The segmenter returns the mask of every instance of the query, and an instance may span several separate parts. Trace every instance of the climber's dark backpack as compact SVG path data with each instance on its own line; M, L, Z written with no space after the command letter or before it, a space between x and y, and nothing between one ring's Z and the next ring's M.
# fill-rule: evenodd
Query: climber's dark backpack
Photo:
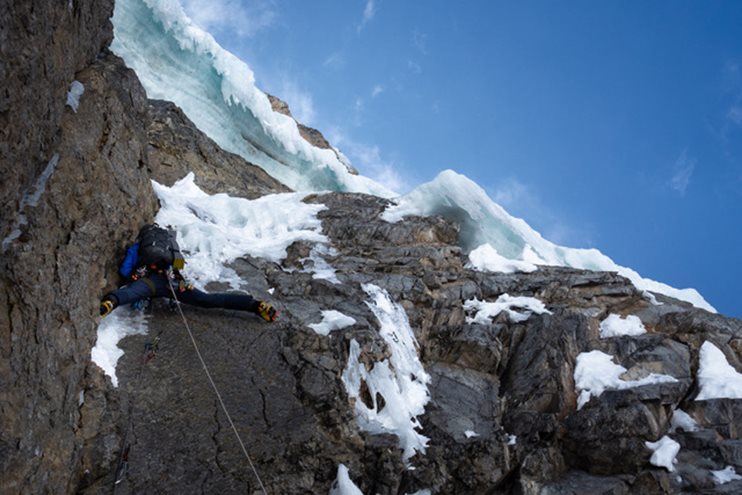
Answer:
M146 225L140 230L138 237L139 247L138 251L139 265L145 265L149 267L155 266L161 269L166 269L172 266L177 269L182 269L184 265L184 260L176 240L175 231L165 229L156 224Z

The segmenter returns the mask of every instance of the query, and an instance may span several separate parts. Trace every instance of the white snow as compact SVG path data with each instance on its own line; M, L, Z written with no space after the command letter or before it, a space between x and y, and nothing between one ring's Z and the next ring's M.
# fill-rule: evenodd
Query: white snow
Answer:
M339 464L336 479L333 483L329 492L329 495L363 495L361 491L353 482L350 478L348 468L343 464Z
M645 442L646 447L653 451L650 461L652 465L665 468L670 472L674 472L674 466L677 462L676 457L680 449L680 444L667 436L664 436L656 442Z
M355 399L356 416L361 428L372 433L395 433L399 438L403 453L403 458L406 462L416 451L423 453L429 439L417 431L421 426L416 416L422 415L430 397L427 385L431 381L417 355L418 345L404 309L392 301L386 291L372 284L364 284L363 289L373 300L366 303L379 321L380 334L387 344L391 354L390 358L374 364L370 372L360 360L360 346L355 340L351 340L348 362L342 376L348 395ZM362 380L368 387L372 401L371 408L359 398ZM383 408L376 397L381 396L384 402Z
M464 433L467 439L468 438L476 437L480 436L479 434L472 430L466 430Z
M652 373L646 377L638 380L622 380L621 376L628 370L622 366L613 362L613 357L598 350L580 353L577 357L574 375L576 391L580 391L577 404L577 410L581 409L593 396L598 397L606 390L611 389L620 390L652 384L678 382L675 378L668 375Z
M676 409L673 413L671 421L671 425L670 432L675 433L679 428L686 432L691 432L698 431L699 428L697 422L689 415L681 409Z
M91 359L97 365L109 376L114 387L118 387L118 381L115 370L117 362L124 353L117 345L120 340L128 335L147 334L147 318L144 312L132 309L128 306L121 306L102 319L98 327L96 344L91 351Z
M71 83L70 88L67 94L66 105L70 106L75 113L77 112L79 106L80 98L85 90L84 85L76 80Z
M723 352L710 342L706 341L701 347L699 355L698 384L699 382L700 391L695 400L704 400L724 398L737 399L742 398L742 374L729 364Z
M507 273L524 272L531 272L537 270L537 266L528 262L515 259L509 259L501 256L491 244L487 243L478 247L469 253L469 262L466 267L482 271Z
M725 469L716 471L711 471L712 476L715 484L720 485L733 481L742 480L742 476L738 475L734 467L732 466L727 466Z
M476 313L473 317L467 316L466 323L489 324L499 313L505 311L512 322L519 322L527 320L533 313L542 314L552 314L546 308L542 301L535 298L522 296L514 297L507 294L501 294L495 302L489 302L473 299L467 300L464 304L465 311L469 313L476 311Z
M324 209L324 205L308 204L301 201L307 194L299 193L272 194L253 200L231 197L225 194L209 195L196 186L192 172L171 187L165 186L153 181L153 186L162 206L155 219L161 225L171 225L177 232L177 242L186 255L186 275L199 289L211 281L217 280L228 283L235 289L240 288L240 280L236 273L225 265L241 256L250 255L279 263L286 255L286 249L291 243L301 240L323 243L328 239L321 233L321 222L316 216L318 212Z
M607 338L621 336L636 336L646 333L646 329L639 318L634 315L629 315L624 318L617 314L610 314L607 318L602 321L599 328L601 338Z
M429 489L422 489L418 491L410 494L405 494L408 495L431 495L431 490Z
M318 334L326 336L332 331L341 329L355 324L356 320L337 311L333 310L326 310L321 312L323 318L321 322L308 325L311 328Z
M523 220L511 216L499 205L490 199L481 187L466 177L451 170L442 171L433 181L419 186L406 195L396 199L397 204L388 208L382 215L383 220L395 222L409 215L440 215L459 224L461 228L460 237L463 249L470 250L487 243L495 247L498 253L508 259L521 260L540 265L553 265L603 271L614 271L626 277L640 290L649 290L689 302L699 307L715 313L714 308L694 289L676 289L665 284L641 277L636 271L619 265L596 249L580 249L563 247L546 240Z
M507 445L512 446L516 445L517 443L517 436L512 434L509 434L508 436L508 440Z

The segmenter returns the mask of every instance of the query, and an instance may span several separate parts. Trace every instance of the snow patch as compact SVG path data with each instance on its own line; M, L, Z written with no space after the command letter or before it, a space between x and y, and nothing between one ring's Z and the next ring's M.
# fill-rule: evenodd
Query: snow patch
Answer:
M733 368L728 362L723 352L710 342L706 341L701 347L699 357L698 381L701 390L695 400L704 400L725 398L736 399L742 398L742 375Z
M720 485L728 483L732 481L742 480L742 476L738 475L734 467L730 465L725 468L726 469L715 471L711 471L712 476L715 484Z
M671 427L670 432L675 433L679 428L686 432L694 432L699 430L697 422L687 413L680 409L676 409L673 413L671 421Z
M527 320L533 313L542 314L553 314L547 310L543 302L535 298L522 296L518 297L509 296L508 294L503 294L493 303L477 300L476 298L468 300L464 303L464 310L469 313L477 311L473 317L467 316L466 323L485 324L489 324L499 313L505 311L512 322L521 322Z
M312 262L312 268L306 271L313 272L313 279L323 279L335 284L339 284L340 282L336 275L336 271L321 255L337 256L337 251L330 247L323 244L317 244L310 251L309 257L307 259Z
M468 438L476 437L480 436L479 434L472 430L466 430L464 433L467 439Z
M216 280L229 283L232 288L239 289L241 282L235 271L225 266L240 256L250 255L278 263L286 257L286 248L294 242L301 240L323 243L328 239L321 233L321 223L316 214L325 209L324 205L308 204L302 201L306 195L299 193L272 194L253 200L233 197L223 194L208 195L195 184L195 177L192 172L169 188L154 181L153 186L162 206L155 219L158 224L172 226L177 232L177 242L186 255L188 276L198 288L203 289L208 282Z
M607 389L622 390L646 385L678 382L675 378L668 375L652 373L643 379L626 381L619 378L628 370L622 366L613 362L613 357L598 350L580 353L577 357L574 375L576 390L580 391L577 404L578 411L589 401L592 396L599 397Z
M646 333L646 329L639 318L634 315L629 315L624 318L617 314L611 314L600 323L600 338L607 338L621 336L636 336Z
M70 88L67 95L66 105L70 106L76 114L79 106L80 98L84 92L85 88L83 84L76 80L71 83Z
M646 447L653 451L650 461L652 465L665 468L670 472L674 472L675 468L674 466L677 462L676 457L680 449L680 444L667 436L664 436L656 442L645 442Z
M517 436L512 434L508 434L508 440L507 445L512 446L516 445L517 443Z
M147 318L143 312L132 309L128 306L120 306L103 319L98 326L96 343L91 352L91 359L97 365L109 376L114 387L118 387L118 380L116 374L116 368L117 362L124 353L117 345L120 340L128 335L144 334L148 333Z
M469 253L469 263L467 263L466 268L489 272L513 273L518 272L532 272L537 270L537 266L529 262L505 258L499 254L491 244L487 243L478 247Z
M417 452L424 453L429 439L417 431L421 426L416 416L423 414L430 397L427 384L431 381L417 355L418 345L404 309L400 305L393 302L386 291L372 284L366 284L361 287L373 300L366 303L379 321L380 334L387 344L391 353L391 357L375 364L369 372L360 360L360 346L355 340L351 340L348 361L342 377L348 395L355 399L356 416L360 427L373 433L394 433L399 437L405 462ZM361 383L366 382L372 404L367 406L360 397ZM383 400L383 404L378 400L380 396Z
M356 320L337 311L333 310L322 311L322 322L308 325L311 328L318 334L326 336L332 331L341 329L355 324Z
M343 464L339 464L336 479L333 483L329 492L329 495L363 495L361 491L353 482L350 478L348 468Z

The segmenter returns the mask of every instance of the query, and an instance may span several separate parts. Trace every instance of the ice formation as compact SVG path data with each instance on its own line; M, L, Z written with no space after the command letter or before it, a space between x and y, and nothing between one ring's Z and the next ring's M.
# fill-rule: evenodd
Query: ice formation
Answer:
M329 335L330 332L344 328L355 324L356 320L353 318L334 310L326 310L321 312L323 318L321 322L307 325L317 333L324 336Z
M639 318L634 315L629 315L624 318L617 314L611 314L600 323L599 331L601 338L607 338L621 336L636 336L646 333L646 329Z
M388 345L392 357L376 363L369 372L360 360L360 346L355 340L351 340L348 361L342 377L348 395L355 399L356 417L362 429L375 433L394 433L399 437L404 460L408 460L417 451L424 454L428 439L417 431L421 426L416 416L422 415L430 397L427 385L431 381L417 355L418 345L404 309L392 301L386 291L372 284L364 284L363 289L373 300L367 304L378 320L380 327L379 333ZM366 382L372 403L368 406L360 396L362 382ZM379 397L383 399L383 404L379 402Z
M677 463L676 457L680 449L680 444L667 436L664 436L656 442L645 442L645 444L653 453L650 458L650 464L660 467L665 467L668 471L673 472L675 469L674 465Z
M711 471L711 472L715 485L720 485L728 483L732 481L742 480L742 476L738 475L734 467L732 466L727 466L724 470Z
M314 147L300 136L296 122L288 116L273 111L266 94L256 87L254 75L248 65L220 46L210 34L197 27L187 16L177 0L120 0L115 3L113 21L115 38L110 48L135 71L150 98L167 100L175 102L195 124L225 150L235 153L265 169L268 173L293 189L300 191L334 190L364 192L387 197L395 195L389 189L365 177L352 174L336 151Z
M117 308L105 318L101 322L98 328L96 344L91 351L91 360L100 367L111 380L114 387L118 386L118 380L116 374L116 363L125 352L118 347L118 342L126 336L138 334L146 334L148 330L146 315L141 311L135 310L126 305Z
M706 341L701 347L699 355L698 384L699 382L700 391L695 400L704 400L724 398L737 399L742 399L742 374L736 371L728 362L723 352L710 342Z
M348 468L343 464L339 464L336 479L333 483L330 490L329 495L363 495L361 491L353 482L350 478Z
M466 323L489 324L498 314L505 311L512 322L519 322L527 320L533 313L542 314L552 314L546 308L543 302L535 298L522 296L514 297L507 294L501 294L495 302L480 301L476 299L467 300L464 304L465 311L469 313L476 312L473 317L467 316Z
M613 362L613 357L598 350L580 353L577 357L574 375L576 390L580 392L577 403L577 409L580 409L590 400L591 396L598 397L606 390L611 389L621 390L636 387L653 384L678 382L675 378L668 375L652 373L642 379L627 381L620 378L628 370L622 366Z
M501 256L491 244L487 243L480 246L469 253L469 262L466 267L482 271L508 273L523 272L529 273L537 270L537 266L528 262L515 259L509 259Z
M699 430L698 425L696 421L689 415L681 409L676 409L673 413L671 421L671 425L670 432L673 433L680 429L686 432L693 432Z
M80 98L84 92L85 89L83 84L76 80L71 83L70 88L67 94L66 105L70 106L75 113L76 113L79 106Z

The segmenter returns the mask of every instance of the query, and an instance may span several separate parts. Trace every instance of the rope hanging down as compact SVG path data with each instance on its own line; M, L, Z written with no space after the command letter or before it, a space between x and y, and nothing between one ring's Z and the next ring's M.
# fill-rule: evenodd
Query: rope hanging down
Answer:
M205 372L215 392L223 410L235 434L245 456L257 479L263 493L267 495L267 492L257 471L238 432L229 414L218 389L198 348L197 344L182 310L180 302L171 283L168 283L177 307L192 342L195 350Z

